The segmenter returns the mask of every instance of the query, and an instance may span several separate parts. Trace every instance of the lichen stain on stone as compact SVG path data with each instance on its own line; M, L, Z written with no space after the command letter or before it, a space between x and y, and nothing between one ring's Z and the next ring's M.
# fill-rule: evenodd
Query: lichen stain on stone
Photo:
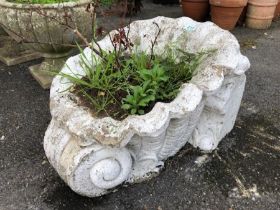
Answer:
M220 77L224 76L223 75L223 68L221 67L217 67L215 68L216 72L216 75Z

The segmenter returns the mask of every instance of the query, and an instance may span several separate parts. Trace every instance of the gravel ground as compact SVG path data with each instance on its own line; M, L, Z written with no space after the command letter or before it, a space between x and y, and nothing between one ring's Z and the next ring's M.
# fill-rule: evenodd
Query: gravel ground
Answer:
M274 23L270 29L258 31L244 28L236 28L233 32L240 42L244 54L249 57L252 66L247 75L246 89L240 111L233 131L222 141L217 150L210 154L203 154L187 145L174 157L166 161L166 167L158 177L146 182L126 187L121 187L117 193L112 193L99 198L90 199L77 195L67 187L47 161L43 149L43 136L51 118L48 106L49 92L42 89L31 76L27 67L41 61L40 60L10 67L0 64L0 210L67 210L132 209L153 210L202 209L232 209L258 209L273 210L280 209L280 164L280 81L280 21ZM137 17L146 18L161 15L176 17L182 16L179 6L159 6L146 3L143 12Z

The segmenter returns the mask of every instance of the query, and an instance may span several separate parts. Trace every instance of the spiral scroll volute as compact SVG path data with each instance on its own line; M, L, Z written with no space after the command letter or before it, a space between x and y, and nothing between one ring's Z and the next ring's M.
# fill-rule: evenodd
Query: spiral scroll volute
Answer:
M126 148L102 148L98 150L86 148L85 151L81 151L79 155L76 156L74 161L76 166L67 182L73 190L77 192L82 195L93 197L98 196L104 194L110 190L121 184L128 179L132 169L132 159L130 154Z

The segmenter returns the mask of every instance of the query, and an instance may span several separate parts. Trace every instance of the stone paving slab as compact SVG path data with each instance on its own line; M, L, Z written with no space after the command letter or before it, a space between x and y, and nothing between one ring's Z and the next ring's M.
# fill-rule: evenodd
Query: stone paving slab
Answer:
M4 35L0 35L0 61L9 66L10 66L22 63L40 58L41 56L40 54L33 51L32 50L24 49L22 45L18 43L16 43L13 39L8 36Z
M31 61L39 58L42 56L38 53L34 52L30 50L24 49L22 45L17 43L8 36L2 35L0 35L0 61L9 66L11 66L29 61Z
M158 177L146 182L127 187L123 186L118 191L99 198L84 198L71 191L59 177L47 161L43 149L43 136L51 118L49 113L48 102L49 93L41 88L28 71L28 67L40 62L39 61L8 67L1 63L0 68L0 210L92 210L133 209L152 210L203 209L235 209L258 209L273 210L280 209L280 100L280 21L274 23L269 30L258 31L244 28L236 28L233 32L241 43L243 53L250 59L252 67L247 73L247 81L245 93L235 127L231 133L222 141L217 150L210 154L203 154L187 145L174 157L167 160L165 169ZM157 7L149 5L147 11L155 15L160 10L161 15L180 16L180 8L164 6ZM143 10L142 15L147 13Z

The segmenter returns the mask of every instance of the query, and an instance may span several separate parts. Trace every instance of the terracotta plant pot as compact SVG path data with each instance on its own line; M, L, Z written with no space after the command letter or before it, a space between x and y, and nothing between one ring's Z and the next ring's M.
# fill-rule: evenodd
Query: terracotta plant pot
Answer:
M247 0L210 0L211 8L211 20L216 24L222 28L228 30L232 30L235 26L244 8L247 4Z
M205 21L208 15L209 11L209 1L207 0L182 0L181 2L183 13L184 15L193 19L200 22Z
M270 27L272 20L273 19L276 6L278 4L278 0L249 0L248 2L248 6L246 22L246 26L250 28L257 29L265 29L269 27Z
M279 0L275 10L274 17L275 20L277 18L280 17L280 0Z

